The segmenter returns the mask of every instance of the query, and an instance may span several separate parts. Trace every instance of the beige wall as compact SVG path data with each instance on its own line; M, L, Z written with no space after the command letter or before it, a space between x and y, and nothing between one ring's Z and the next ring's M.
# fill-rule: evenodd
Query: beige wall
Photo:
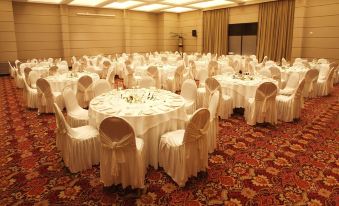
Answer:
M326 58L332 61L339 61L339 0L297 0L296 3L293 40L292 53L292 58L300 57L312 59L315 58Z
M15 30L13 12L12 4L10 0L1 0L0 3L0 63L3 63L8 61L8 60L12 61L17 59L17 48L15 34Z
M13 2L13 11L15 23L15 33L17 44L17 53L19 59L25 59L37 57L40 58L47 57L61 57L62 55L61 22L60 24L59 5L43 4L37 4L23 3Z
M162 14L158 14L158 24L159 22L158 29L158 50L161 51L174 51L178 50L178 38L173 34L177 34L180 33L179 22L179 14L173 13L160 13Z
M187 52L201 52L202 48L202 11L191 11L193 12L188 12L180 14L180 23L179 21L180 32L183 33L184 41L184 51ZM193 37L192 34L192 30L197 30L197 37Z
M254 4L254 5L243 6L239 7L234 7L230 8L229 17L229 24L238 24L243 23L258 22L258 18L259 6L258 4Z

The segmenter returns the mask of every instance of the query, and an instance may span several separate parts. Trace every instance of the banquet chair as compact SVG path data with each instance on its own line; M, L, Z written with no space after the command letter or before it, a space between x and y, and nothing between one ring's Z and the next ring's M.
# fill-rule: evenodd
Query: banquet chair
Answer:
M198 71L197 71L195 62L193 60L189 60L188 62L189 68L190 76L192 79L196 79L198 74Z
M219 121L218 115L217 113L219 105L219 100L220 94L219 96L219 91L215 91L210 99L208 109L210 113L210 119L209 128L207 134L207 138L208 152L211 153L216 149L217 145L217 137L218 133Z
M36 89L36 82L40 77L39 78L39 73L35 71L31 71L30 73L29 71L29 75L28 78L30 83L30 87L33 87L31 88Z
M317 96L326 96L330 94L331 90L333 87L333 77L335 69L336 68L332 67L329 72L327 76L323 79L320 79L320 74L317 81L316 92Z
M27 83L25 78L23 79L24 83L23 94L23 99L25 104L27 108L31 108L33 109L37 108L38 96L37 89L35 88L31 88L29 84Z
M154 79L156 88L160 89L161 87L161 81L159 71L157 67L155 66L150 66L147 68L147 72L148 76L152 77Z
M27 84L30 85L31 85L29 78L29 73L33 70L31 68L27 67L25 67L24 70L24 78Z
M49 83L46 79L42 78L39 78L36 83L37 89L38 99L38 103L37 105L39 114L44 113L52 113L54 112L53 105L55 102L62 110L64 107L64 100L61 93L59 92L52 92L51 87Z
M198 74L197 74L199 82L199 88L205 87L205 82L208 77L208 70L204 69L200 69L202 70L199 70Z
M264 67L260 69L259 72L259 73L262 77L271 78L272 76L271 70L266 67Z
M272 79L276 80L278 83L278 87L281 88L281 72L279 68L275 66L270 66L269 69L271 71L271 75Z
M58 71L58 67L57 66L53 66L49 68L49 70L48 75L51 76L57 75Z
M216 75L220 73L219 70L218 63L215 61L213 60L209 62L208 67L208 77L211 77Z
M232 115L233 111L233 103L232 99L229 95L225 94L222 93L221 86L219 82L216 79L212 78L208 78L205 82L205 90L204 94L203 107L208 108L213 94L218 91L219 93L219 106L217 109L217 115L222 119L226 119Z
M300 75L296 72L294 72L290 74L288 78L285 87L284 84L281 90L279 90L279 94L285 95L289 95L293 94L296 88L298 87L300 79Z
M24 86L24 84L23 79L25 78L21 71L20 64L22 63L20 62L17 64L19 65L18 69L14 70L16 71L15 74L15 80L17 88L23 88Z
M143 78L142 76L140 80L138 80L139 89L140 88L149 88L154 87L155 89L155 82L153 78L149 76L143 76Z
M277 86L274 84L270 82L264 82L256 89L255 96L254 98L250 98L247 100L247 104L245 106L245 112L244 114L247 124L251 125L255 125L257 123L262 123L267 122L272 124L276 124L277 122L277 113L276 104Z
M106 79L110 84L113 89L114 88L115 80L115 71L111 70L109 70L107 76L106 75Z
M164 56L162 56L161 59L161 61L163 65L168 64L168 58Z
M10 70L9 70L11 78L14 78L15 73L14 75L15 71L16 68L12 66L13 65L9 62L11 61L8 61L9 67Z
M88 121L89 119L88 114L88 110L81 108L79 105L75 95L72 89L68 86L66 86L63 91L63 96L67 113L67 121L71 127L77 127L81 126L88 125Z
M145 159L146 155L144 146L144 142L141 138L137 138L132 127L125 119L118 117L108 117L101 122L99 129L101 146L100 149L100 180L104 185L105 187L113 185L121 184L123 188L130 186L133 188L145 188L144 182L146 170L146 164Z
M185 80L182 86L180 95L185 99L185 107L187 114L193 114L196 109L197 90L197 87L195 81L191 79L186 79L188 80Z
M305 82L303 92L303 97L307 97L311 98L316 97L316 92L317 80L319 75L319 71L316 69L311 69L307 71L305 75Z
M304 88L305 80L303 79L298 85L294 92L289 96L283 95L277 95L276 98L277 112L278 120L280 120L286 122L290 122L294 120L295 119L300 118L300 112L302 107L303 101L303 97L302 93Z
M177 67L173 76L171 76L167 77L166 85L167 87L166 89L170 91L175 92L180 90L183 83L183 74L185 69L183 65L181 65Z
M106 60L105 60L102 65L102 71L100 73L100 78L102 79L106 79L107 75L108 75L108 71L111 66L111 65L110 61Z
M87 108L91 99L94 97L93 86L93 81L91 77L86 75L84 75L78 79L77 86L76 98L78 103L80 107L85 108Z
M205 171L208 166L208 154L207 139L206 141L210 120L210 113L207 108L202 108L195 111L185 129L172 131L166 133L161 136L159 147L159 164L170 177L180 186L184 186L190 176L197 176L197 173L201 171Z
M130 65L126 65L126 67L124 67L124 72L125 74L123 78L124 84L126 88L134 88L132 87L136 86L137 81L136 80L134 75L134 71L131 67Z
M100 95L111 90L111 86L109 82L106 80L104 79L101 79L97 80L94 84L93 89L94 95L95 97Z
M64 161L65 166L69 168L70 172L75 173L83 171L92 167L100 162L100 143L99 134L96 128L88 125L74 128L70 127L66 121L58 105L54 102L53 107L55 114L57 126L56 137L56 144L57 148L61 151L62 157Z

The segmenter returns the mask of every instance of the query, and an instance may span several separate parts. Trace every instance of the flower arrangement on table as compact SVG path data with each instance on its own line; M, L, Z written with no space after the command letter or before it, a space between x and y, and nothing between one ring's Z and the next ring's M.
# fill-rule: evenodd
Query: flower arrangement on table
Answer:
M69 78L78 77L78 76L77 72L71 71L70 73L69 71L67 77Z
M127 91L123 94L121 94L121 98L125 100L126 102L131 104L134 103L146 103L148 101L153 101L157 100L156 95L155 97L154 92L146 91L140 93L140 91L136 92L134 90L128 91L124 90Z
M246 71L244 75L241 69L238 74L233 74L233 79L248 80L252 80L255 78L251 75L249 75L248 71L247 73Z

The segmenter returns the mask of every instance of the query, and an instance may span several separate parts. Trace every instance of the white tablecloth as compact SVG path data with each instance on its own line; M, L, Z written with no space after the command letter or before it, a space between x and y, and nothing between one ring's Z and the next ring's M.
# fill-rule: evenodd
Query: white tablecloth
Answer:
M184 106L184 99L179 95L163 90L139 89L128 89L130 90L114 91L108 92L96 97L90 102L89 109L89 124L98 128L102 120L110 116L117 116L125 118L131 125L134 129L136 135L144 140L146 152L147 153L146 162L156 168L158 167L158 146L161 135L169 131L181 128L184 128L185 121L187 117ZM136 102L130 104L126 99L133 97Z
M75 92L77 91L77 83L80 77L87 75L91 77L93 81L94 82L100 79L99 75L95 73L87 72L79 72L75 74L75 77L70 71L69 73L61 74L62 75L49 76L45 78L50 84L51 88L53 92L62 92L65 87L69 85L71 85L72 90Z
M226 94L232 97L233 101L233 108L243 107L244 108L246 104L247 99L255 97L255 92L259 85L265 82L271 82L277 85L278 87L278 82L270 78L264 78L260 76L255 76L252 80L248 78L241 79L237 78L235 78L232 76L220 75L214 76L214 78L220 83L222 90L223 94Z
M175 71L177 67L178 66L166 65L154 65L158 68L160 75L161 80L161 84L164 88L166 85L166 79L171 76L174 76ZM141 66L136 66L135 69L135 75L138 76L147 76L147 70L149 66L153 66L151 65L145 65Z
M290 74L294 73L298 73L299 74L299 78L301 79L305 77L305 75L308 70L307 68L303 67L297 67L294 66L290 67L280 67L281 75L281 79L287 81L288 78Z

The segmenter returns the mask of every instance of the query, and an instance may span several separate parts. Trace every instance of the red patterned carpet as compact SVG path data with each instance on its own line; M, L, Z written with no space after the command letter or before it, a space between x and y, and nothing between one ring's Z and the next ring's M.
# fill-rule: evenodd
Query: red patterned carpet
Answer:
M280 123L275 127L264 125L253 127L246 124L242 116L236 115L225 121L220 121L220 130L218 150L210 155L208 173L200 173L198 177L190 179L184 188L179 188L161 169L155 170L149 167L146 178L146 193L137 198L136 192L128 189L124 190L119 187L104 188L99 179L99 165L82 173L72 174L65 168L61 157L55 146L55 120L53 115L37 115L37 110L27 110L22 103L22 91L15 88L13 80L8 77L0 77L0 205L58 205L210 205L339 205L339 86L335 87L331 96L313 99L306 101L301 120L294 123Z

